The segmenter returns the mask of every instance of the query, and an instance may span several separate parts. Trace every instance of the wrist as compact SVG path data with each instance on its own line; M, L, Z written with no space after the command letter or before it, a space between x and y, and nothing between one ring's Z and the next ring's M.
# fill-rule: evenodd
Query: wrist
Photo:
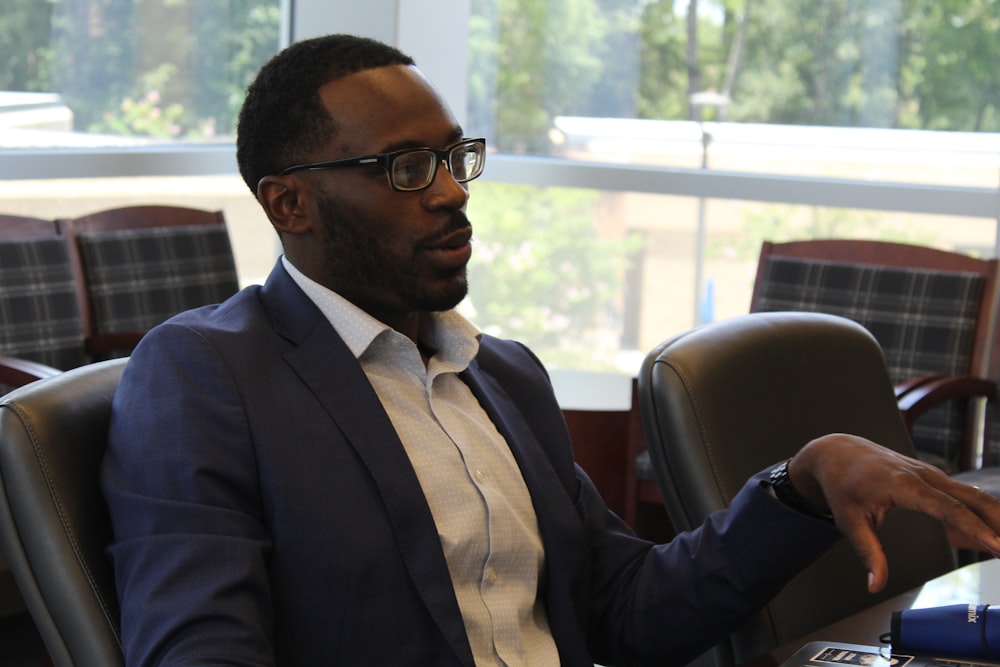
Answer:
M777 499L787 506L809 516L833 523L833 515L820 509L800 492L793 483L789 470L789 465L792 459L787 459L772 469L768 480Z

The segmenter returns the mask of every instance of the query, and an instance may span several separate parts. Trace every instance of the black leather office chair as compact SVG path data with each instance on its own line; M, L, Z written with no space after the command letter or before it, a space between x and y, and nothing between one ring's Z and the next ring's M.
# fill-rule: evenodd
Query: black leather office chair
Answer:
M639 396L643 427L655 474L671 521L679 531L699 525L710 513L725 508L749 476L790 456L814 437L833 432L854 433L914 457L915 451L901 417L882 351L874 338L862 326L844 318L820 313L754 313L700 327L665 341L648 353L639 375ZM922 515L899 511L889 516L880 533L890 564L890 580L884 592L873 596L866 591L866 573L844 540L790 582L761 613L715 650L718 665L737 665L954 568L956 559L940 524Z
M16 580L55 667L86 666L116 667L124 664L119 640L119 614L111 566L103 551L111 539L111 525L98 482L98 470L106 445L111 403L126 359L119 359L85 366L31 383L4 396L0 403L0 543L10 562Z

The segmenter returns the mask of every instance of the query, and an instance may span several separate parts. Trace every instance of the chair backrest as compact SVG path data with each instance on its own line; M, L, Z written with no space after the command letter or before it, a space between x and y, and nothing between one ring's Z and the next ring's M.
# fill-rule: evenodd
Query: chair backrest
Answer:
M58 235L55 221L17 216L0 215L0 355L42 365L32 368L30 364L0 363L0 394L14 387L37 378L37 373L74 368L86 362L83 325L78 305L74 276L66 239Z
M863 327L845 318L815 313L756 313L709 324L667 340L648 353L638 377L642 423L653 467L672 524L681 531L700 525L710 513L727 507L749 476L794 454L802 445L825 433L844 432L862 436L910 456L915 453L899 412L879 343ZM889 585L877 596L866 592L866 576L855 554L843 540L789 583L758 616L719 647L720 664L740 664L879 601L909 589L954 567L954 557L941 526L923 515L901 511L890 514L879 532L890 563Z
M750 311L814 311L844 316L864 325L882 345L892 381L898 384L925 375L967 376L994 379L995 347L1000 290L1000 262L932 248L897 243L836 239L763 244ZM912 437L920 457L951 473L971 465L980 429L970 420L968 400L953 400L929 411L913 424Z
M22 594L55 666L88 665L114 666L123 665L119 636L119 614L111 565L104 552L112 537L110 519L99 486L98 471L106 446L112 399L126 360L118 359L84 366L19 388L0 399L0 544L9 561Z
M146 331L173 315L187 309L219 302L234 294L239 288L234 256L222 212L172 206L149 205L111 209L72 219L58 220L59 230L69 238L80 287L79 299L90 353L98 357L129 352Z

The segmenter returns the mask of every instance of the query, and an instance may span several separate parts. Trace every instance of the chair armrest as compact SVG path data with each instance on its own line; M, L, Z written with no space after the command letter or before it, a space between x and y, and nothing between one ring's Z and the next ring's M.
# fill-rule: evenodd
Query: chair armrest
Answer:
M911 433L916 419L929 410L951 399L972 398L984 398L992 404L997 397L997 385L995 381L967 376L937 376L927 378L917 384L898 398L898 405L906 427ZM963 442L959 460L959 470L965 470L978 467L981 463L980 456L972 439L966 438Z
M997 395L997 385L995 381L967 376L926 376L926 379L901 395L897 392L899 408L908 429L912 429L915 420L932 408L954 398L963 398L982 397L992 401Z
M60 374L60 370L41 363L15 357L0 355L0 384L18 388L33 381Z
M931 381L944 377L939 374L928 374L914 377L905 381L901 382L895 386L895 392L897 400L901 400L903 396L917 388Z

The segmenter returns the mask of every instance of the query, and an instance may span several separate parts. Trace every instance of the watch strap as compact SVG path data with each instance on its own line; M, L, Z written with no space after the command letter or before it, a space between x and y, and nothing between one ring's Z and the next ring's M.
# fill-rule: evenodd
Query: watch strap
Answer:
M778 465L770 472L769 481L776 497L784 504L796 510L809 516L833 523L834 519L831 513L821 511L814 507L806 498L802 496L792 483L788 470L788 466L791 459L787 459Z

